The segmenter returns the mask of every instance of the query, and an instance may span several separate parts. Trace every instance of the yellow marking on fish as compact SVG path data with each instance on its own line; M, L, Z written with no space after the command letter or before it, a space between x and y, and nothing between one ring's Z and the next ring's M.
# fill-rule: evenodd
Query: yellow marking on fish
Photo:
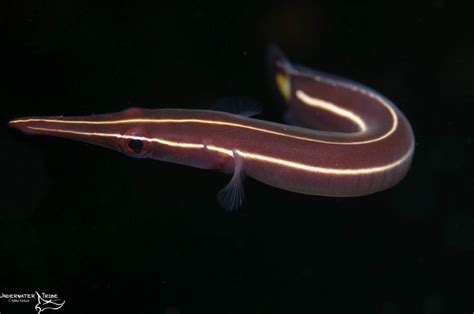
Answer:
M280 93L281 93L287 102L290 101L291 97L291 84L290 80L287 75L279 73L277 73L275 77L276 84Z

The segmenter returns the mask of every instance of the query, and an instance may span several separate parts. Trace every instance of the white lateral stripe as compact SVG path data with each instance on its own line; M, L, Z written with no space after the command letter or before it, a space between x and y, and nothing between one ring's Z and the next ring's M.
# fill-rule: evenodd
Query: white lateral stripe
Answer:
M365 144L374 142L382 140L386 138L392 134L398 127L398 123L399 123L397 114L394 109L389 100L382 96L378 93L360 84L354 83L347 81L333 79L325 77L318 75L313 72L305 72L298 70L293 66L288 63L283 65L285 70L288 74L307 77L312 79L318 82L322 82L329 85L334 86L346 88L365 96L374 99L379 103L383 105L389 112L392 118L392 127L388 132L381 136L377 138L370 140L364 141L354 142L352 143L359 144Z
M275 164L299 170L317 173L340 175L364 175L382 172L390 170L402 164L409 159L413 151L413 146L409 149L407 153L399 159L386 165L373 167L346 169L327 168L323 167L313 166L301 163L286 160L254 153L245 152L238 150L231 150L211 145L206 145L207 149L231 156L232 158L234 152L246 159L258 160Z
M239 151L235 151L244 158L249 159L258 160L275 164L309 172L328 174L335 175L364 175L383 172L390 170L402 164L409 159L412 153L412 147L404 156L397 160L386 165L380 166L363 168L347 169L340 169L319 167L286 160L267 156Z
M300 90L296 90L296 95L299 99L307 105L316 108L322 109L331 112L331 113L350 120L354 123L358 125L360 132L364 132L368 129L365 123L359 116L348 110L342 108L333 103L308 95L304 92Z
M396 112L388 100L372 91L359 85L327 78L321 76L299 71L290 65L286 65L285 68L286 73L309 77L316 81L325 83L334 86L340 86L374 99L388 110L392 118L392 124L390 130L384 134L376 138L361 141L343 142L332 141L316 139L309 137L293 135L287 133L275 131L243 124L216 120L202 119L151 119L147 118L143 119L138 118L107 121L89 121L79 120L73 121L69 120L49 119L34 118L30 119L20 119L9 122L12 123L41 122L72 124L89 124L96 125L117 124L140 123L196 123L227 126L242 128L269 134L290 138L312 142L339 145L358 145L367 144L383 140L395 132L398 127L399 120ZM362 133L367 130L367 126L361 118L352 112L337 105L308 95L301 90L297 90L296 94L305 104L318 107L329 111L340 116L350 119L360 127Z
M395 132L398 127L399 121L397 114L391 105L388 103L381 97L368 91L362 90L355 86L352 86L351 89L371 98L375 99L381 104L385 107L391 116L392 120L392 124L390 130L384 134L377 138L365 141L353 142L353 144L366 144L379 141L384 139L391 135L391 134ZM296 93L300 92L304 94L305 93L299 90ZM313 97L306 95L309 99ZM341 84L342 86L349 87L345 85ZM321 81L325 81L322 78ZM331 85L337 85L336 83Z
M355 145L366 144L379 141L387 137L395 130L396 126L389 133L377 138L364 141L342 142L329 141L311 138L312 137L299 136L252 126L238 123L215 120L201 119L127 119L107 121L62 120L56 119L49 119L34 118L30 119L21 119L12 121L9 123L17 123L40 122L52 123L75 124L98 125L123 124L140 123L195 123L226 126L236 127L284 137L311 142L338 145Z
M88 132L83 132L68 130L52 129L46 128L28 127L33 130L56 132L60 133L81 135L90 136L109 137L123 139L127 139L140 140L150 142L154 142L174 147L189 148L196 148L201 149L205 147L203 144L186 143L182 142L176 142L162 139L158 138L149 138L141 136L128 135L124 135L116 133L110 133Z
M383 166L350 169L342 169L319 167L263 155L241 151L236 149L232 150L212 145L207 145L192 143L187 143L170 141L157 138L150 138L139 136L125 135L114 133L106 133L84 132L65 130L29 127L34 130L47 131L61 133L83 135L88 136L97 136L141 140L151 142L156 142L165 145L183 148L206 149L228 155L229 157L234 157L234 152L238 154L245 159L257 160L304 171L318 173L340 175L363 175L387 171L398 166L407 160L411 156L413 149L413 145L403 157L395 161Z
M234 157L234 154L232 150L230 150L222 148L212 145L208 145L205 147L209 150L214 151L224 154L225 154L229 156Z

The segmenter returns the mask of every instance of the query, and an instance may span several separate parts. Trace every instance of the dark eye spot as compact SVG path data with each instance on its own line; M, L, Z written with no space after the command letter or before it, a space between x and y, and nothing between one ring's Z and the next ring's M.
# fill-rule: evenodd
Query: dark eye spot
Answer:
M128 146L133 152L138 154L142 152L143 148L143 143L141 140L133 139L128 142Z

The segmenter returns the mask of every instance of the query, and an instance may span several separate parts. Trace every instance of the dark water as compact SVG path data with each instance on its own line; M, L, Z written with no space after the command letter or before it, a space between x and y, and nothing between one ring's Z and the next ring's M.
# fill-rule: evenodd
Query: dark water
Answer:
M67 301L61 309L44 313L188 313L472 313L474 309L474 217L472 199L474 191L471 112L474 105L474 44L470 10L443 0L401 4L397 1L315 1L267 2L184 1L148 4L122 1L104 7L92 1L27 1L1 3L0 25L3 30L1 70L1 171L4 184L0 191L0 313L35 313L36 297L23 304L13 303L1 294L45 292ZM83 115L118 111L131 106L154 108L204 108L223 96L251 96L266 106L261 118L279 120L283 110L277 105L266 81L264 57L267 43L277 42L294 61L366 83L394 101L411 121L417 140L415 159L406 180L390 190L365 197L341 199L306 196L278 190L250 179L245 182L247 198L244 208L230 214L217 206L215 195L230 179L222 174L149 160L136 160L105 149L54 138L27 136L6 127L7 120L28 115Z

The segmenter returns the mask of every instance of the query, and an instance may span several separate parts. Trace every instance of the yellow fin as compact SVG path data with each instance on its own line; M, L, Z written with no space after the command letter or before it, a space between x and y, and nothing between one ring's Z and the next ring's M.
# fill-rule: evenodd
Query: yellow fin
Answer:
M279 73L277 73L275 77L276 84L280 93L282 94L286 101L289 101L291 97L291 84L289 79L287 75Z

